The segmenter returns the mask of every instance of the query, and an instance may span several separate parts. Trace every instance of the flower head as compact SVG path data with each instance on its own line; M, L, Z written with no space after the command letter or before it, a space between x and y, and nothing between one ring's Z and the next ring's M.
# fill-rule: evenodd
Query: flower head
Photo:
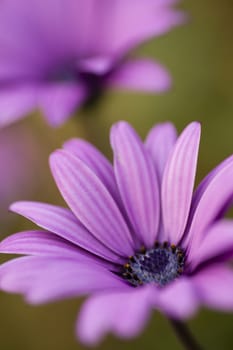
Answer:
M1 115L0 126L13 122L38 107L42 110L49 123L54 126L60 125L83 104L109 86L114 87L154 92L161 92L167 90L170 85L170 76L163 67L151 60L145 59L130 59L126 57L130 51L148 39L161 35L180 23L184 20L184 14L171 8L176 1L146 0L111 0L53 0L6 0L0 2L0 111Z
M227 262L232 255L233 247L233 222L229 219L223 219L223 215L233 197L233 157L229 157L209 174L193 192L200 136L200 125L196 122L189 124L178 138L174 126L168 122L152 128L144 144L132 127L125 122L119 122L112 127L111 140L114 156L113 167L103 155L89 143L76 138L65 143L64 149L55 151L51 156L50 163L52 172L58 187L69 209L41 203L19 202L12 205L11 210L28 218L43 229L18 233L2 241L0 247L2 253L15 253L28 255L3 264L0 268L0 287L4 291L22 293L28 302L36 304L86 294L91 295L82 308L77 324L77 333L83 342L91 344L97 342L109 330L122 337L133 337L142 330L153 308L173 318L182 319L192 316L200 305L225 310L233 310L233 273Z

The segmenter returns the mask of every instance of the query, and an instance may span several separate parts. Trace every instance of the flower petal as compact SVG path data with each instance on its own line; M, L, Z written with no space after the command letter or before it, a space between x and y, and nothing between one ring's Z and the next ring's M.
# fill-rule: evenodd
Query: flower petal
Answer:
M153 128L152 128L148 135L145 141L145 145L153 160L157 171L158 177L161 183L164 170L167 161L170 153L176 141L177 137L177 133L175 128L172 123L167 122L165 123L158 124Z
M0 89L0 127L7 125L23 117L30 112L36 107L36 95L35 88L31 86L22 86L20 87L8 88Z
M126 284L115 275L96 263L83 263L75 259L50 258L42 257L21 257L0 265L0 289L12 293L20 293L24 295L27 301L33 304L37 304L55 300L77 296L93 292L129 288Z
M112 165L111 164L106 157L103 156L102 153L88 142L84 140L80 139L72 139L66 142L65 142L63 146L65 150L70 152L78 157L90 167L100 179L112 195L116 201L120 201L119 194L116 183Z
M108 14L108 21L104 24L108 24L108 29L103 24L102 31L97 32L99 41L99 48L102 43L103 48L114 53L118 52L120 54L124 53L137 46L143 42L157 36L159 36L167 32L176 26L182 23L186 20L186 16L180 11L174 10L168 7L166 3L158 3L157 0L148 1L134 0L132 9L132 2L128 2L124 1L115 1ZM114 40L112 40L112 33L114 33ZM105 6L108 6L107 0Z
M200 127L199 123L193 122L187 126L179 137L170 156L165 168L162 184L162 210L165 235L165 239L176 244L177 244L182 237L188 217L191 203L195 177L199 145L200 137Z
M197 311L198 305L198 297L194 290L193 286L191 282L188 278L182 277L171 284L160 290L159 295L155 301L155 306L159 309L164 313L176 319L185 319L190 317Z
M98 239L111 249L117 253L124 256L128 256L133 254L133 241L127 226L116 204L106 188L96 175L83 161L64 150L60 150L53 153L50 159L50 163L52 172L59 189L71 209L84 226Z
M187 258L187 262L190 262L190 266L191 270L195 269L198 265L208 260L219 256L223 254L228 252L233 251L233 220L222 220L217 222L206 231L202 241L200 243L198 249L194 248L192 250L192 245Z
M80 84L72 84L59 83L47 85L41 88L38 98L38 103L45 115L45 116L50 124L55 127L59 126L69 118L80 106L86 99L87 95L87 92L85 87L79 83Z
M117 265L115 265L97 257L83 250L52 233L43 231L24 231L12 235L6 238L0 242L0 252L6 254L18 254L38 256L52 257L73 258L83 263L95 263L103 266L113 271L117 269Z
M0 242L0 253L21 254L33 255L44 256L56 256L71 257L75 258L78 254L79 251L76 246L66 241L52 233L43 231L26 231L14 234L6 238Z
M233 286L233 271L229 267L222 265L215 265L200 271L197 275L193 276L193 282L197 291L199 295L200 300L208 307L209 307L226 311L233 311L233 292L232 294Z
M169 89L171 85L171 80L170 76L166 70L159 64L151 60L147 59L138 59L124 62L116 69L110 74L107 80L107 85L115 88L126 89L130 89L138 91L155 92L159 93L165 91Z
M114 168L117 182L122 199L133 228L136 234L144 245L149 247L153 245L157 234L160 210L159 203L159 190L155 170L151 160L145 149L143 144L136 133L130 125L125 122L119 122L112 127L111 134L111 142L114 153Z
M65 239L90 252L111 261L116 262L122 262L122 259L106 247L93 236L78 220L69 209L64 208L48 204L41 203L37 202L25 202L17 202L11 205L10 209L14 212L24 216L44 229L52 232Z
M112 58L108 56L97 56L95 57L89 57L82 59L81 58L78 62L78 67L82 72L86 72L91 73L98 75L102 75L108 73L111 69L114 63L113 58Z
M189 232L187 234L185 242L189 250L192 245L192 249L196 249L200 244L203 238L203 234L206 230L215 220L219 214L223 209L229 202L233 195L233 158L232 156L223 162L206 177L200 185L200 189L197 189L197 193L195 197L194 207L192 210L192 220L190 226Z
M99 342L107 332L112 332L123 338L130 338L139 334L142 330L149 319L151 306L151 298L152 288L137 288L139 289L130 288L129 291L123 292L106 293L94 296L88 299L83 306L77 322L77 336L82 342L88 345L93 345Z

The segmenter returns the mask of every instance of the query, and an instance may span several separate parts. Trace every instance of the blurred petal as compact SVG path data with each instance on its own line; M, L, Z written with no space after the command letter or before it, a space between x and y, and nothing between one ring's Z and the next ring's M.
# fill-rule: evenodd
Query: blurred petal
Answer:
M208 260L219 256L223 254L228 252L233 251L233 220L223 220L217 222L206 231L204 236L198 248L195 246L195 249L191 247L189 253L187 257L187 262L190 262L190 267L192 270L198 265Z
M113 60L106 56L106 57L97 56L97 57L84 58L82 61L82 59L78 61L78 66L81 71L84 72L92 73L98 75L104 74L108 72L112 67L113 63L114 63Z
M17 120L24 117L36 107L36 93L34 88L30 86L30 87L21 86L21 87L10 88L0 89L0 127L2 127L16 121Z
M199 123L193 122L187 126L177 140L177 141L170 156L165 168L162 184L162 210L165 235L165 239L172 243L177 244L182 237L189 214L193 191L196 169L199 145L200 137L200 127Z
M177 133L175 128L173 124L169 122L158 124L153 128L151 129L145 141L145 145L153 159L157 172L160 182L162 181L162 177L166 163L168 159L170 153L176 141L177 137Z
M138 235L143 244L148 247L152 246L155 240L157 233L159 221L160 206L159 201L159 190L155 170L149 156L146 151L142 142L131 126L125 122L119 122L112 127L111 134L111 143L114 154L114 168L117 182L122 199L128 215L136 235Z
M193 210L192 219L189 231L187 235L185 243L188 245L188 250L192 245L192 249L198 249L200 243L203 239L203 235L209 225L211 225L223 209L229 202L233 195L233 158L232 156L223 162L206 177L203 181L200 186L201 186L195 198L195 206Z
M186 21L186 17L183 12L170 9L167 5L167 0L165 3L157 2L157 0L148 0L144 1L138 0L133 1L133 9L132 6L132 2L121 0L119 1L115 1L108 13L108 21L104 23L108 25L108 31L104 25L101 26L102 31L97 32L99 43L99 47L119 53L119 55L154 37L164 34L176 26ZM108 1L105 1L105 6L108 6ZM112 40L113 36L114 32L114 40Z
M163 6L174 5L178 3L179 3L180 0L156 0L157 7L158 6Z
M123 338L130 338L139 334L145 326L150 316L151 300L152 288L140 288L136 289L132 288L125 292L106 293L94 296L88 299L83 306L77 322L77 335L82 342L88 345L93 345L99 342L107 332L112 332Z
M221 264L210 267L200 271L197 275L193 276L193 282L198 293L201 301L205 306L226 311L233 311L233 292L232 294L233 286L233 271L228 267Z
M38 102L46 117L49 123L53 126L59 126L71 116L80 106L86 100L87 96L87 92L84 86L80 84L72 84L59 83L55 84L49 84L41 89Z
M83 161L64 150L60 150L53 153L50 159L50 163L52 172L59 189L71 209L84 226L98 239L115 252L124 256L129 256L133 254L133 241L127 226L114 200L104 185L96 175Z
M14 259L0 266L0 289L12 293L21 293L26 297L27 301L33 304L43 303L59 299L77 296L93 292L111 290L115 289L130 288L115 275L108 271L98 264L81 262L75 259L36 257L21 257L23 258Z
M114 253L106 247L100 242L91 234L85 228L78 220L69 209L64 208L48 204L41 203L37 202L17 202L12 204L10 208L12 211L17 213L27 218L35 223L42 228L52 232L86 250L90 252L114 262L121 262L121 259Z
M171 84L171 79L169 75L165 69L157 63L151 60L147 59L142 59L140 60L135 60L127 61L123 63L116 69L110 75L107 80L107 84L115 88L131 89L139 91L154 92L163 92L170 88Z
M195 291L191 282L188 278L182 277L171 284L161 289L158 297L155 301L155 305L163 312L173 318L178 319L185 319L190 317L197 311L198 305L198 296Z

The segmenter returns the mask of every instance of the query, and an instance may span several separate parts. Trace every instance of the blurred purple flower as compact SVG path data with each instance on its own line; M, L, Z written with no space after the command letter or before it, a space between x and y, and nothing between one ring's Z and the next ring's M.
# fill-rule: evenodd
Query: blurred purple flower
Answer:
M3 0L0 5L0 127L25 116L29 112L38 107L43 111L49 123L53 126L57 126L65 122L82 104L86 102L97 93L108 87L113 87L138 90L150 92L161 92L167 90L170 85L170 77L164 68L152 60L146 59L128 59L127 56L130 51L147 40L165 33L175 26L184 21L184 13L170 8L177 0L111 0L49 0Z
M194 314L200 305L228 311L233 309L233 271L226 263L233 254L233 220L222 218L233 194L233 156L229 157L210 173L193 192L200 136L200 125L196 122L189 124L177 139L175 127L169 123L160 124L151 130L144 145L130 125L125 122L120 122L113 126L111 133L111 142L114 154L114 168L100 152L84 140L74 139L65 143L64 149L55 151L50 160L52 172L59 189L70 209L34 202L19 202L12 205L11 210L28 218L42 228L42 230L17 233L2 241L0 247L1 253L25 254L30 256L17 258L0 266L0 287L4 291L22 293L28 302L35 304L86 294L92 295L84 305L77 323L77 334L84 343L93 344L99 341L107 331L126 338L135 336L143 329L152 309L157 309L174 319L184 319Z

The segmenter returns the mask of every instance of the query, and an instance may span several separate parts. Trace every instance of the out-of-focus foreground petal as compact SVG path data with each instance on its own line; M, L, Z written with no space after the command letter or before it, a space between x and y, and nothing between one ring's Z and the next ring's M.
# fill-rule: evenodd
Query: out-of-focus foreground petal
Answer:
M159 289L159 294L154 301L156 307L163 313L167 315L176 319L185 319L190 317L194 315L197 310L199 305L199 300L198 295L194 290L192 282L189 278L185 277L181 277L180 279L167 286L163 289Z
M82 262L78 259L65 258L58 257L50 258L38 256L28 256L15 259L1 265L0 268L0 289L12 293L20 293L24 295L27 301L33 304L38 304L65 298L67 298L99 291L110 291L114 289L130 288L116 276L105 268L98 264L87 262L89 263Z
M152 295L155 294L154 288L149 287L123 292L98 294L88 299L83 306L79 315L77 325L77 335L84 344L93 345L100 341L106 333L111 332L123 338L131 338L141 332L149 318L152 301Z
M205 269L193 277L193 282L195 286L200 299L201 303L208 307L216 309L228 311L228 312L233 310L233 295L232 291L233 287L233 273L232 269L221 264L219 265L214 265Z

